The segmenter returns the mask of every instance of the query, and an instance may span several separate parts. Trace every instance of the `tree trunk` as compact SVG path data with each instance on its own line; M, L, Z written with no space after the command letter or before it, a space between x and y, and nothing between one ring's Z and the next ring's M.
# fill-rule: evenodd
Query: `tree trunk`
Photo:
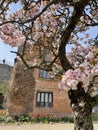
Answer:
M88 104L85 104L84 108L83 106L82 108L82 104L81 102L81 106L76 105L72 105L72 109L74 114L74 130L93 130L93 125L91 117L91 109Z
M72 108L74 116L74 121L75 127L74 125L74 130L94 130L93 127L92 118L91 120L92 106L93 108L92 104L94 101L94 99L87 93L86 93L82 87L81 81L77 86L77 90L69 90L68 95L70 100L70 104Z

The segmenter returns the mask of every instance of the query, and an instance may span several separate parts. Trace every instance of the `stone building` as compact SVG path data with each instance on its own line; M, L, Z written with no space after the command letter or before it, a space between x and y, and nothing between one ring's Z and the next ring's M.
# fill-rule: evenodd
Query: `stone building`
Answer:
M9 105L9 111L12 116L24 114L34 115L39 114L51 114L55 116L58 116L71 115L71 109L68 100L67 92L62 90L59 90L58 87L58 80L54 79L51 79L46 71L44 71L36 69L32 70L28 69L25 69L25 67L21 61L18 61L15 65L14 67L12 79L10 98Z
M57 79L53 79L49 78L48 74L47 73L47 72L40 70L35 70L36 75L35 80L36 84L35 85L34 102L33 111L34 114L39 114L43 113L47 114L51 114L55 116L58 116L71 115L71 109L68 101L68 97L67 92L62 90L58 89L58 81Z
M0 84L5 83L3 82L7 81L11 79L11 75L13 68L12 66L5 64L0 63Z
M51 114L55 116L59 116L72 115L70 105L68 101L68 97L67 92L62 90L58 89L58 79L53 79L49 76L48 72L42 70L36 69L27 69L23 63L20 60L16 62L14 66L12 78L12 82L10 87L11 91L9 100L8 107L9 112L12 116L24 114L32 115L45 114Z

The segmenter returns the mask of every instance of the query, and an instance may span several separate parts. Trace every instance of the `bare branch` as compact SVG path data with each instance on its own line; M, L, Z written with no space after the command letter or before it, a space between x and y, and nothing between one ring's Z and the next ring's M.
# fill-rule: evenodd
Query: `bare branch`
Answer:
M90 26L95 27L93 26L98 26L98 23L93 23L89 24L86 24L86 26Z
M32 69L37 68L42 70L51 71L53 70L47 66L43 66L43 67L40 65L36 65L32 66L28 64L24 58L20 53L13 51L10 52L13 53L17 54L17 56L19 56L22 61L27 68L28 69Z

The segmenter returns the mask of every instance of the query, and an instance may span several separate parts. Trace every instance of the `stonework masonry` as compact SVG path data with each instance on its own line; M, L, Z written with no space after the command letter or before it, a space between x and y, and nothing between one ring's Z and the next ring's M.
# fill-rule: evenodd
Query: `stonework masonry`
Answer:
M32 112L33 110L34 95L35 83L33 76L33 71L28 69L25 69L25 65L24 67L23 63L19 62L20 63L16 63L13 70L12 81L12 83L10 87L11 90L9 91L11 91L9 99L8 107L10 115L14 116L15 115L28 114Z
M51 114L55 116L60 116L71 115L72 113L69 102L68 101L68 96L66 91L60 90L58 88L58 80L50 79L40 78L39 75L39 70L37 69L32 70L25 67L21 61L18 61L15 65L13 71L12 79L12 83L10 87L11 89L10 97L8 107L10 115L12 116L24 114L28 114L32 116L33 114L37 115L38 114ZM52 92L53 94L53 106L51 107L37 107L36 104L36 100L37 92Z
M11 75L13 68L13 67L6 64L0 64L0 84L4 83L4 81L7 81L11 79Z
M72 114L71 111L70 105L68 101L68 98L67 91L65 91L58 89L58 80L53 80L55 79L49 80L50 79L39 78L38 74L38 70L35 70L37 75L36 74L35 80L36 84L35 89L34 100L33 113L38 114L44 113L45 114L51 114L55 116L61 116L70 115ZM36 94L38 91L43 92L53 92L53 107L51 108L47 107L49 108L40 108L36 107Z

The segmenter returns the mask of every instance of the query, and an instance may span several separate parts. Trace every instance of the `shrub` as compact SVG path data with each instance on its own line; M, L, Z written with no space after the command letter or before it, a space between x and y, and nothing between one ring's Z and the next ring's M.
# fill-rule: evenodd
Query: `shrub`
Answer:
M74 119L72 117L68 119L68 122L73 123L74 123Z
M0 123L1 123L5 121L5 117L4 116L0 116Z
M68 122L73 123L74 121L72 117L67 117L67 116L59 118L57 117L52 116L54 115L40 114L35 114L34 116L34 113L32 118L28 115L27 114L23 114L19 116L16 115L14 118L14 119L11 117L7 117L5 120L5 118L4 114L5 116L4 112L1 112L0 118L0 122L4 122L5 121L7 123L13 123L18 121L19 122L27 122L38 123L42 122L40 123L57 123L61 122L59 123L64 122Z
M52 123L64 122L68 122L73 123L74 121L75 120L71 117L67 117L67 116L61 118L50 116L52 115L46 115L45 117L45 114L40 114L42 115L38 114L36 115L34 115L31 120L31 122L36 122L36 123L40 122L45 123L49 123L54 122Z
M0 110L0 122L4 122L5 120L6 111L4 110Z
M14 123L14 119L13 121L12 117L7 117L6 119L6 123Z
M27 122L31 121L30 115L29 117L27 114L22 114L24 115L20 115L18 119L18 121L23 122Z
M6 111L4 110L0 110L0 116L5 116L6 115Z

